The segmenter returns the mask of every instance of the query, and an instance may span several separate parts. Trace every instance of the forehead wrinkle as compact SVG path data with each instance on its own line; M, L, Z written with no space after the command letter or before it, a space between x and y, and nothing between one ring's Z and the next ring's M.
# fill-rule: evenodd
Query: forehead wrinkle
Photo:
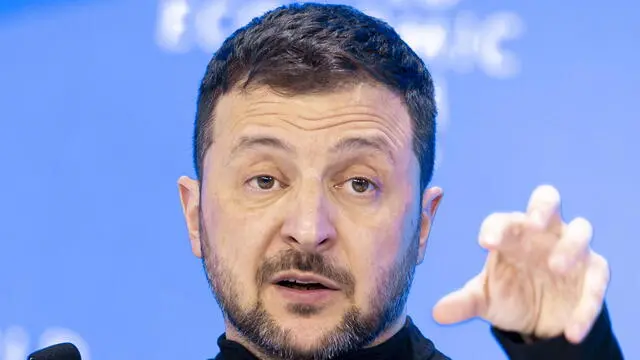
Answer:
M377 128L388 138L395 148L402 148L405 142L412 142L412 131L413 125L405 106L396 95L381 88L369 88L361 86L357 86L343 94L313 94L284 97L265 90L257 89L249 93L233 93L221 101L226 102L227 131L236 132L238 128L255 119L260 119L259 125L265 127L279 127L278 124L284 124L305 131L325 130L343 126L352 126L366 128ZM332 104L332 98L336 99L336 106ZM344 105L345 97L349 103Z
M299 94L292 96L284 96L265 89L258 89L249 93L238 94L235 96L238 100L247 102L247 113L251 113L256 107L269 106L283 106L280 110L305 120L318 120L330 117L334 117L344 112L372 116L397 118L397 114L392 114L397 108L406 111L404 102L398 95L383 87L377 86L365 86L365 84L360 84L340 91L325 93ZM393 103L399 106L384 106Z

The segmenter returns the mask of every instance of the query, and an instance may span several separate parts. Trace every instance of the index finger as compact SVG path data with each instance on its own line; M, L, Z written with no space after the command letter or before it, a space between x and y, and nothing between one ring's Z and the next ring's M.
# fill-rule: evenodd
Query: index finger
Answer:
M541 185L534 190L530 198L527 209L527 214L533 223L544 229L556 229L557 231L561 231L562 222L561 211L561 200L560 195L557 189L550 185Z

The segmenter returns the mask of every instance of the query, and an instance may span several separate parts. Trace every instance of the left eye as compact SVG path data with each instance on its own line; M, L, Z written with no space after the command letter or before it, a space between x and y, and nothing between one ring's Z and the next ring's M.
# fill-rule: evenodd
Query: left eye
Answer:
M268 175L261 175L253 177L249 180L248 185L253 188L260 191L268 191L280 189L282 185L275 177Z
M377 190L377 186L369 179L360 177L356 177L348 180L345 184L350 187L350 189L359 194L364 194L368 192Z

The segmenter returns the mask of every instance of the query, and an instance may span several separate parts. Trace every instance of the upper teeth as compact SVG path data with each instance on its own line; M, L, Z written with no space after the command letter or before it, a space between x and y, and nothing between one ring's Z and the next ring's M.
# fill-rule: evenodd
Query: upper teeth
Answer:
M311 281L307 282L293 279L288 279L284 281L286 281L295 283L304 284L311 284L316 283Z

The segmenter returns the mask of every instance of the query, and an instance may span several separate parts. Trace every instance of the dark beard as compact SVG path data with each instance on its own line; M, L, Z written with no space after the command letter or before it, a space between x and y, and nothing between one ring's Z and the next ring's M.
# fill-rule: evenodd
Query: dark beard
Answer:
M401 315L405 307L413 278L417 259L420 229L418 225L408 250L403 258L392 267L383 273L372 296L369 313L363 313L359 307L352 305L344 314L341 321L332 332L319 339L315 347L303 349L292 344L290 332L281 328L266 310L259 296L255 306L248 310L241 308L238 293L230 274L210 250L207 241L206 231L201 221L201 239L204 270L215 298L228 322L238 330L242 336L269 358L288 360L317 360L334 359L344 354L367 346L392 325ZM348 271L334 267L319 253L303 253L292 249L281 253L277 256L266 260L259 268L256 280L259 290L275 273L286 270L298 270L322 275L340 284L348 298L352 297L356 282ZM317 312L317 308L306 306L292 306L288 310L303 317L309 317Z

